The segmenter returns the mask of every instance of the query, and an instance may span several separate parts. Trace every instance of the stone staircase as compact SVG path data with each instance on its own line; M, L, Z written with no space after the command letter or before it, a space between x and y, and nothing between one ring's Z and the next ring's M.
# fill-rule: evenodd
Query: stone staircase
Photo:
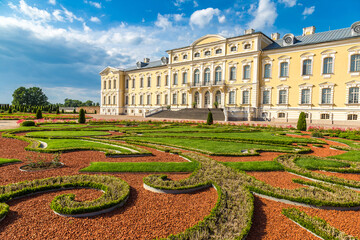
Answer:
M213 115L213 119L216 121L224 121L225 119L224 112L223 114L223 109L218 109L212 108L214 109L202 108L185 108L187 109L182 109L177 111L165 110L151 115L151 118L160 118L181 119L191 119L202 120L206 120L208 115L209 110L211 111Z

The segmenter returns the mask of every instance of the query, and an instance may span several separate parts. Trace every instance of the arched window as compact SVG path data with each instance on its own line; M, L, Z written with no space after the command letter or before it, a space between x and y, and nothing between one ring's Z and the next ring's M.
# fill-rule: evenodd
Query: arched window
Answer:
M178 74L176 73L174 73L173 78L173 85L177 85L178 83Z
M143 82L144 84L143 78L140 78L140 88L143 88Z
M183 55L183 58L184 60L187 59L188 56L187 55Z
M271 76L271 64L265 64L264 67L264 78L270 78Z
M108 96L108 103L110 106L111 102L111 96Z
M312 60L308 59L306 60L304 60L303 63L303 75L311 75L312 71L311 66L312 68L311 64L312 66Z
M323 61L323 74L329 74L333 73L333 58L331 57L326 57L328 58L324 58Z
M215 70L215 84L217 84L221 82L222 80L222 76L221 78L222 72L221 67L217 67Z
M231 67L230 70L230 80L236 80L236 67Z
M103 104L106 105L106 97L104 95L103 100Z
M194 96L194 101L196 104L197 106L199 103L199 92L196 92Z
M200 57L200 53L195 53L194 56L195 58Z
M353 72L360 72L360 54L355 54L351 56L351 66L350 71Z
M216 52L216 54L221 54L222 53L222 49L217 49Z
M176 55L174 58L174 61L178 61L178 57Z
M209 51L205 51L204 55L206 56L210 56L211 54L211 52Z
M109 86L108 86L110 90L111 88L111 80L109 80Z
M208 90L205 94L204 99L205 106L206 105L210 105L210 94Z
M232 52L236 51L237 49L237 47L236 46L232 46L230 50Z
M221 92L219 91L217 91L215 95L215 102L218 102L216 103L221 104Z
M183 72L183 84L186 84L187 82L187 72Z
M116 104L116 96L113 96L113 104Z
M204 74L204 83L205 85L209 85L210 83L210 69L208 68L206 68Z
M106 81L104 81L103 84L104 89L106 89Z
M151 77L148 77L147 82L147 87L151 87Z
M194 85L198 85L200 82L200 72L197 68L194 73Z

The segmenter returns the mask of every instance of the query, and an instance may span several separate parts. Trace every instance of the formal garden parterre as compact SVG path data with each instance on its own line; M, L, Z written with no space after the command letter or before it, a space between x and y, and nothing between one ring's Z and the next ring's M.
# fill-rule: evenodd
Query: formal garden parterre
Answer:
M219 124L208 125L203 123L158 121L137 122L133 121L90 121L85 124L58 122L38 122L33 126L21 126L15 129L1 131L0 166L1 177L0 196L0 235L17 238L31 234L35 238L57 237L66 238L95 239L101 237L115 239L287 239L315 239L319 236L325 239L354 239L360 235L356 222L359 218L360 198L360 178L356 177L360 170L360 147L357 137L358 131L337 129L314 129L310 132L302 132L291 127L281 128L262 126ZM65 164L59 168L46 168L44 162L59 162ZM19 168L30 164L37 166L36 171L23 172Z

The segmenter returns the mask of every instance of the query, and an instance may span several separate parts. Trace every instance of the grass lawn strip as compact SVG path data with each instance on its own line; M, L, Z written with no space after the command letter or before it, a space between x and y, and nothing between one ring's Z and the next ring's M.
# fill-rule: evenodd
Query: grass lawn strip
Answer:
M82 172L193 172L198 168L199 164L196 162L158 162L101 162L92 162L89 167L84 168L79 171Z
M50 204L51 209L57 213L67 215L75 215L87 213L102 212L102 210L110 208L123 203L128 197L130 192L130 186L124 181L118 178L112 176L98 175L76 175L72 176L63 176L27 181L0 186L0 219L6 215L9 209L5 202L15 198L22 197L31 194L47 191L58 190L62 190L70 188L92 188L104 191L101 197L91 201L83 201L85 202L74 201L76 195L72 194L65 194L55 197Z
M307 158L303 158L299 157L295 162L299 167L304 168L311 170L321 170L325 168L349 168L351 165L347 163L339 161L332 160L326 159L313 158L305 157Z
M354 240L358 239L354 237L346 234L347 233L342 232L328 224L326 221L317 217L312 217L306 214L306 213L295 208L289 208L287 209L283 209L282 214L284 215L293 221L311 232L315 235L326 240L341 239Z
M12 159L0 158L0 166L3 165L14 163L21 162L21 160L16 159Z
M100 144L105 145L112 146L114 147L123 149L132 153L137 153L140 152L131 148L126 147L119 145L112 144L103 142L95 141L91 140L87 140L83 139L83 141L91 142Z
M273 161L253 161L251 162L220 162L224 165L233 168L237 170L244 171L283 171L284 169L282 165L277 162Z
M61 138L68 137L66 138L81 137L99 136L103 136L110 135L110 133L109 132L93 131L37 131L35 132L30 132L26 134L27 137L42 138Z

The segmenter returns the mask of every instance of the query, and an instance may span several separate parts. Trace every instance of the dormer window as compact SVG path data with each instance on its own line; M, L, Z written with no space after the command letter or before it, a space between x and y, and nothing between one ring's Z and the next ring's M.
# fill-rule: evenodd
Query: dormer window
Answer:
M195 58L200 57L200 53L195 53L194 56Z
M251 49L251 44L245 44L244 47L244 49Z
M216 54L221 54L222 53L222 49L217 49L216 52Z
M231 52L235 52L237 50L236 46L232 46L230 49Z
M286 46L293 45L295 43L295 39L296 40L294 35L289 33L290 34L285 34L283 38L283 45Z
M174 58L174 61L178 61L178 57L176 55Z
M185 60L189 57L187 55L183 55L183 59Z
M210 54L210 51L205 51L204 55L206 56L210 56L211 52Z

